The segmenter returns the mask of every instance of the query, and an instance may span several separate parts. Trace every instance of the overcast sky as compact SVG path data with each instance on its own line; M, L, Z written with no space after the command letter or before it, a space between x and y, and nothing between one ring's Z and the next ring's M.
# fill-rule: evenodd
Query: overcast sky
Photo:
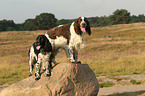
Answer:
M0 0L0 20L6 19L7 20L14 20L15 23L23 23L25 20L31 18L35 18L37 14L38 15L45 12L54 14L57 19L72 19L77 18L81 16L89 17L102 16L106 15L107 16L111 15L116 9L125 9L127 10L133 15L145 14L145 0Z

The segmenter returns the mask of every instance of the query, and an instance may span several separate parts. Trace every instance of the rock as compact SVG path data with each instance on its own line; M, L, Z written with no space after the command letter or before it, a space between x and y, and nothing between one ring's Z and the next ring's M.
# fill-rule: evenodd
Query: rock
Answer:
M53 68L52 73L53 74L49 77L46 77L45 74L43 74L41 75L41 79L37 81L35 81L35 77L33 76L30 77L18 82L11 85L3 90L0 94L0 96L97 96L99 90L99 86L98 81L94 73L89 67L87 64L79 64L61 63Z

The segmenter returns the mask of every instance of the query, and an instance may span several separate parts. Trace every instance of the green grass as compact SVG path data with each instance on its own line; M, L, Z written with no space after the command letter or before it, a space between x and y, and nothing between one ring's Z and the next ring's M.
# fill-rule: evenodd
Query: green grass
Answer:
M136 85L143 83L138 81L137 83L137 81L132 79L131 81L130 79L130 83L134 84L138 84Z
M100 82L99 85L100 88L106 87L110 87L114 85L113 82L109 81L105 81L107 82Z
M95 72L96 76L109 75L119 75L134 74L138 74L145 73L145 36L145 23L135 23L133 24L127 24L113 25L105 27L100 27L92 28L92 34L93 35L89 36L86 35L86 47L79 52L79 61L80 59L83 64L89 64L90 68ZM28 77L29 74L28 53L29 48L39 34L43 34L47 31L13 31L11 32L0 32L0 62L1 60L0 67L0 85L1 85L5 83L11 84L21 80ZM55 59L59 62L68 62L68 60L65 55L65 51L61 51L63 52ZM108 38L104 36L112 36Z

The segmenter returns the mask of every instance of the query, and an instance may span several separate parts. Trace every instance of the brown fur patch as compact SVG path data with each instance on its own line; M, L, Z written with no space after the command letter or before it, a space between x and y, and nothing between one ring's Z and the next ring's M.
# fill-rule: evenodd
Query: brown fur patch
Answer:
M80 29L80 23L77 22L77 20L74 24L74 27L76 34L81 35L82 33L82 31Z
M70 27L71 23L67 24L65 24L59 27L59 26L53 28L47 31L47 33L49 36L49 38L54 39L56 39L57 35L58 37L62 36L67 39L67 43L69 43L70 37Z

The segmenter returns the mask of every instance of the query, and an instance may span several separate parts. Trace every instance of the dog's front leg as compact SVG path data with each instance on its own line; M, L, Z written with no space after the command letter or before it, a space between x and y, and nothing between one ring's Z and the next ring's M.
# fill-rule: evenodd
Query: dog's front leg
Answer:
M35 80L39 80L40 78L40 63L38 62L36 63L35 74L35 78L36 76Z
M69 61L73 63L75 61L73 57L73 52L72 48L66 47L65 50L67 57L69 60Z
M34 66L34 61L32 57L30 57L29 60L30 69L30 73L29 76L32 76L32 74Z
M78 59L78 51L73 48L68 48L66 52L68 52L67 55L71 63L81 63Z
M40 70L42 61L41 54L40 52L38 55L38 58L35 69L35 78L36 76L35 80L39 80L40 78Z
M78 60L78 51L77 50L73 50L73 57L75 61L75 63L80 63L82 62Z
M68 47L64 50L66 50L67 57L68 57L71 63L81 63L78 59L78 51L74 49L76 48L70 48Z

